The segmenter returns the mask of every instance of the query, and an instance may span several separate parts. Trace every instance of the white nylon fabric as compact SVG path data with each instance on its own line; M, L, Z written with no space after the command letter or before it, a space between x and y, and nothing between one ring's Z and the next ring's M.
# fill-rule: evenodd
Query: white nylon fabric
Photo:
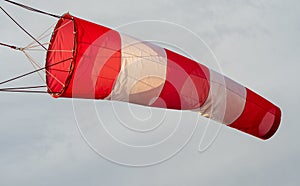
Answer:
M138 40L130 36L120 34L121 40L121 69L111 94L109 97L111 100L115 100L129 102L144 105L151 105L159 96L162 90L166 80L167 62L167 57L166 53L164 49L146 42Z
M228 125L232 123L241 115L243 111L245 106L247 93L245 87L226 77L217 72L210 70L210 91L207 99L205 103L201 107L198 111L199 111L201 115L222 123Z

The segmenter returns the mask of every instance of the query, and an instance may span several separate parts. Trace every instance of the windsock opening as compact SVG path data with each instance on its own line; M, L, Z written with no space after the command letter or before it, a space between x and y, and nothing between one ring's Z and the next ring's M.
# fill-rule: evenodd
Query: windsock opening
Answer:
M48 93L54 97L59 97L66 89L70 81L73 69L73 65L74 59L76 52L76 30L74 22L70 14L64 14L60 19L56 25L53 33L51 38L47 54L46 63L46 81L48 89Z

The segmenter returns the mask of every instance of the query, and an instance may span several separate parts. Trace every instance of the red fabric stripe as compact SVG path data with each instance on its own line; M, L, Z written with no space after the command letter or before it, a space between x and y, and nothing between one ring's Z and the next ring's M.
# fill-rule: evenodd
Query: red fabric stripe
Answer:
M281 112L279 108L260 96L247 88L247 95L245 107L243 112L239 118L229 126L247 133L255 136L262 139L267 139L271 137L276 131L278 129L281 117Z
M102 99L108 96L111 92L115 81L119 73L121 66L121 53L120 55L121 43L119 33L108 28L74 17L74 21L77 34L76 41L77 49L77 53L74 64L75 64L71 80L66 90L62 95L62 97L92 98Z
M167 56L168 60L167 65L167 69L166 82L160 95L158 100L151 106L160 107L165 107L171 109L196 109L200 107L204 103L208 96L209 90L209 69L206 67L196 62L181 55L175 53L166 49L165 49Z

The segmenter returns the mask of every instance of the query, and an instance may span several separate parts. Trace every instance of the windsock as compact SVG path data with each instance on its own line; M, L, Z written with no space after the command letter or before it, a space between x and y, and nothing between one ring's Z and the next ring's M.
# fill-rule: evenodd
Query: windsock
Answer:
M205 66L179 54L148 42L142 41L126 34L122 34L114 30L73 16L65 13L59 20L53 32L47 54L45 67L47 71L46 78L48 93L54 97L97 99L122 101L152 107L157 107L165 109L186 110L197 112L206 117L261 139L268 139L275 133L279 126L281 118L281 112L279 108L267 100L247 88L215 71L211 70Z

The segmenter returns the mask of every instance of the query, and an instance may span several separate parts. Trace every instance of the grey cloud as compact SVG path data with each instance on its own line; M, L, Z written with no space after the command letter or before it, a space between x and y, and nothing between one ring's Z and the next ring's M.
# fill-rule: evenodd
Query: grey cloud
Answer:
M215 143L206 151L201 154L196 151L205 125L199 121L199 127L191 141L177 156L162 164L145 168L133 168L116 165L101 158L90 149L81 137L74 118L71 99L53 99L47 95L0 94L0 185L131 185L164 185L287 185L294 186L299 185L299 136L298 111L300 87L298 78L300 43L299 30L300 26L299 1L235 1L231 0L213 1L134 1L130 2L120 1L98 1L94 0L78 1L37 1L29 0L20 2L58 14L69 11L75 15L113 28L133 21L149 19L170 21L184 26L196 33L209 44L220 61L220 65L224 73L273 101L281 107L283 112L282 124L277 134L268 141L262 141L223 126ZM0 47L0 80L31 70L30 66L22 55ZM0 5L6 8L36 36L57 20L25 11L1 2ZM0 41L21 45L25 45L32 40L25 35L1 13ZM38 82L35 75L16 84ZM194 42L190 49L196 51L198 46ZM212 123L212 128L219 125ZM178 36L172 36L176 41Z

